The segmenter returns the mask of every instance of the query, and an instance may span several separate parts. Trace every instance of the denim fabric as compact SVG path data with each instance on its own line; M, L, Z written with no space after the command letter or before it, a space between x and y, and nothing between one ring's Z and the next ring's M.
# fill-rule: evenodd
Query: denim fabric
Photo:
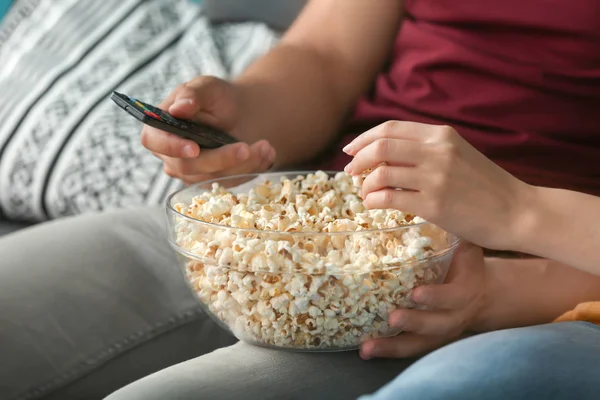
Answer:
M600 327L586 322L568 322L499 331L476 336L454 343L432 353L410 366L394 380L371 396L362 396L360 400L504 400L542 399L547 400L585 400L600 399Z

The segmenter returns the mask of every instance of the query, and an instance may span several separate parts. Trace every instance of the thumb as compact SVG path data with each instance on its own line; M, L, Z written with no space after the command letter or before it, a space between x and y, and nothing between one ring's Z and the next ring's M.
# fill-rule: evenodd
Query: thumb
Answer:
M203 102L195 91L189 88L185 88L177 91L173 97L173 101L168 107L168 112L176 118L188 119L192 119L197 113L201 111Z
M191 117L192 116L199 111L200 107L199 103L196 99L192 98L184 97L176 98L173 103L169 106L168 111L174 116L181 118Z
M219 106L225 99L223 98L226 91L224 90L225 82L218 78L206 76L201 76L195 78L176 89L170 97L172 103L168 105L168 110L175 118L191 119L200 113L209 115L214 114L219 114Z

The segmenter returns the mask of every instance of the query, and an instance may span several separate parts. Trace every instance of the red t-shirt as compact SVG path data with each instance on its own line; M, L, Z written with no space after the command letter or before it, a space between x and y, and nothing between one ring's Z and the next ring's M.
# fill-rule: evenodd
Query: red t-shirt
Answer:
M391 119L451 125L468 141L498 164L523 180L536 185L568 188L600 195L600 0L565 0L406 0L407 15L398 33L389 68L378 76L372 91L357 103L352 126L364 128ZM350 160L339 152L324 167L340 169ZM348 143L353 137L346 136L343 142Z

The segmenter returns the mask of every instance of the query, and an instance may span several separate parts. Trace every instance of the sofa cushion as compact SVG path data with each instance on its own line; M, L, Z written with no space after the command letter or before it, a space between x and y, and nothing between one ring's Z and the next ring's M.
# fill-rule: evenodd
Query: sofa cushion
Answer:
M2 236L7 234L24 228L30 225L31 224L25 223L8 221L4 220L0 220L0 236Z
M291 24L308 0L203 0L203 4L205 11L207 17L214 22L243 21L250 21L263 22L277 29L284 30Z

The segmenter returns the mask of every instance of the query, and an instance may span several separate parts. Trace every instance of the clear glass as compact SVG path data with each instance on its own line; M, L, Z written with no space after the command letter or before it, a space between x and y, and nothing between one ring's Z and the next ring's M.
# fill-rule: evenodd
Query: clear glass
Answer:
M200 183L174 193L167 201L168 239L178 256L179 265L188 283L208 313L217 323L243 341L262 346L300 351L336 351L357 349L365 339L396 335L400 332L389 327L387 323L389 313L396 308L414 308L410 293L418 285L443 282L459 239L428 222L387 229L328 233L322 232L285 232L235 228L203 222L180 213L174 208L178 204L190 204L193 198L202 192L210 191L214 182L236 193L244 193L256 185L268 181L277 182L283 177L294 178L314 171L244 175ZM398 243L415 235L426 235L432 239L427 256L399 262L397 256ZM247 248L235 248L245 242Z

